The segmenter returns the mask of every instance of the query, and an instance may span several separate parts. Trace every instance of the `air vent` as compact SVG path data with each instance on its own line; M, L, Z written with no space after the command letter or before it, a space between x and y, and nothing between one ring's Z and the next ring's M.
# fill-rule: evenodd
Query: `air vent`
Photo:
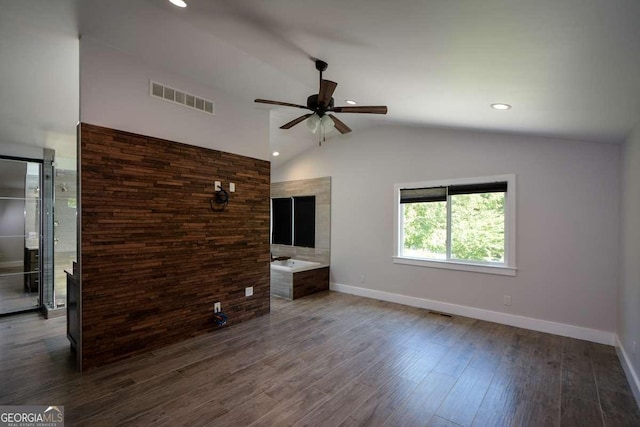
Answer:
M214 104L213 102L197 96L169 87L154 81L150 81L150 95L153 97L172 102L213 115L214 115Z
M449 314L440 312L434 311L429 310L428 313L431 314L440 316L449 318L453 318L453 316Z

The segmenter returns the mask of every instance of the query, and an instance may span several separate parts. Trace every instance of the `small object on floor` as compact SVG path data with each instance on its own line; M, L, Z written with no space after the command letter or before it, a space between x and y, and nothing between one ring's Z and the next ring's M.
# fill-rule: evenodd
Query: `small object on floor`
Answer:
M225 314L221 312L218 312L213 314L214 324L215 322L217 326L222 326L226 324L228 319L228 318Z

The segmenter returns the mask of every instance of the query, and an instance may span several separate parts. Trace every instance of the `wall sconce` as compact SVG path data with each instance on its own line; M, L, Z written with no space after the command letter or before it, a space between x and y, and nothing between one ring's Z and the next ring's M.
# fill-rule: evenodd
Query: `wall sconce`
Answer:
M227 205L229 201L229 197L228 192L223 189L219 181L216 181L214 186L215 188L214 198L210 200L210 206L212 211L217 212L223 212Z

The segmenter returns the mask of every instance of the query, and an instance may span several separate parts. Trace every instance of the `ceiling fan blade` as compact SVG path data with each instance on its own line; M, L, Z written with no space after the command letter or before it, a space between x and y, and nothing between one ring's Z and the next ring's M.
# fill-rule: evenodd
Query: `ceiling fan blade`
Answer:
M340 107L334 107L331 111L338 113L356 113L379 114L387 114L387 106L344 106Z
M352 131L348 126L336 117L334 115L328 114L328 116L332 119L334 123L334 127L342 134L348 133Z
M308 107L302 105L290 103L261 99L255 99L255 101L253 102L282 106L293 107L297 108L308 109Z
M306 114L295 119L281 126L280 129L289 129L294 126L310 117L313 113L309 113L311 114Z
M332 81L322 79L321 82L318 97L318 104L325 106L329 105L334 92L337 86L337 83Z

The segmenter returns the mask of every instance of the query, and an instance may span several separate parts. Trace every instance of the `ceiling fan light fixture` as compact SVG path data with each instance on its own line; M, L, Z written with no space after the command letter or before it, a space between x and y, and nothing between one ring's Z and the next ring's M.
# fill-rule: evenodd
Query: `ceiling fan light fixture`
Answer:
M327 115L323 115L321 119L320 120L320 126L325 133L329 132L330 131L334 128L334 121Z
M352 99L346 99L345 101L348 106L335 106L333 95L338 84L333 81L323 79L322 72L327 69L327 63L320 60L316 60L316 68L320 73L320 86L317 94L310 95L307 99L306 105L257 98L253 102L264 104L297 108L310 111L290 121L279 127L279 129L287 130L305 121L308 128L314 135L320 131L320 135L319 143L324 140L325 134L335 128L340 134L345 134L353 131L346 124L331 113L387 114L388 110L387 106L383 105L371 106L364 106L356 105L356 101Z
M512 106L508 104L502 103L495 103L491 104L491 106L493 109L500 110L507 110L512 108Z
M169 0L169 2L178 7L184 8L187 7L187 3L183 0Z
M320 127L321 120L319 116L315 113L314 114L310 116L307 120L307 124L306 122L308 128L313 134L317 133L317 132Z

